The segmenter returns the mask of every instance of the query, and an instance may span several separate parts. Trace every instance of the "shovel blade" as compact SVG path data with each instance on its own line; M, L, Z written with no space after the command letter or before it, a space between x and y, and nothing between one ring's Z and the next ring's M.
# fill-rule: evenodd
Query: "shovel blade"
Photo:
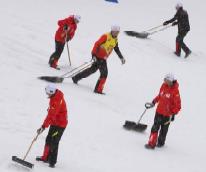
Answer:
M50 82L57 83L62 83L64 79L65 78L54 76L41 76L37 78L43 80Z
M21 159L16 156L12 156L12 161L13 161L24 166L32 169L34 166L35 165L31 163Z
M145 32L128 31L125 31L125 33L129 36L131 36L144 39L148 37L149 33L144 31Z
M138 124L132 121L125 121L125 125L124 123L123 127L128 130L132 130L140 132L145 131L147 129L147 125L145 124L138 123Z

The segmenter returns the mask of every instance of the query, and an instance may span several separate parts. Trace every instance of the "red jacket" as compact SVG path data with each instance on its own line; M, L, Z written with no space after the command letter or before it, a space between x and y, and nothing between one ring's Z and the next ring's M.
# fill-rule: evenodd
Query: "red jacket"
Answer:
M66 35L64 30L63 29L64 25L67 25L68 27L68 40L71 40L73 37L75 33L77 26L77 25L74 20L74 16L72 15L73 16L69 16L69 17L62 20L59 20L58 23L59 28L58 29L56 32L55 36L55 40L62 43L65 43L65 39Z
M181 107L181 100L178 88L179 86L178 82L176 81L174 81L174 83L171 87L167 85L169 84L163 83L162 85L159 92L158 97L157 95L153 101L154 103L158 103L157 107L156 112L164 116L170 116L174 114L176 114L180 111Z
M46 128L50 125L56 126L64 128L66 128L68 122L67 117L67 109L66 104L65 102L63 93L59 90L57 89L55 94L51 97L50 98L49 106L48 110L48 114L42 126L45 128Z

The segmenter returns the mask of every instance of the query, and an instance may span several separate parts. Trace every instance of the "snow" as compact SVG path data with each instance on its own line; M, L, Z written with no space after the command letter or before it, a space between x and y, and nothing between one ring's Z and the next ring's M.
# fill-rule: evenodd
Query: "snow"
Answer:
M62 83L57 85L64 92L69 111L69 124L60 142L58 162L52 171L64 172L70 171L81 172L110 172L163 171L172 172L176 171L189 172L201 172L205 170L205 164L206 152L204 148L206 144L206 137L204 133L206 129L205 121L206 119L204 110L206 94L205 90L206 86L205 76L206 72L206 53L204 41L206 22L203 18L206 14L205 9L206 2L202 0L197 1L189 0L182 1L190 16L191 30L185 39L186 42L193 52L189 59L178 58L173 55L177 28L171 28L155 34L148 39L139 39L128 37L122 32L119 36L119 43L120 49L126 60L126 64L122 65L116 54L112 54L108 60L109 75L105 87L106 96L93 94L93 90L99 75L98 72L86 79L80 81L78 86L74 85L69 78ZM61 75L69 70L67 53L65 48L60 61L60 66L63 70L57 71L49 68L47 64L50 55L54 49L54 34L57 27L56 20L64 18L71 14L78 14L82 16L82 20L79 24L75 37L69 44L73 68L91 59L91 48L100 35L110 30L111 24L119 24L122 31L127 30L141 31L158 25L174 16L176 0L120 0L118 4L107 3L106 1L64 0L9 0L5 1L1 0L0 15L1 24L0 31L0 71L1 75L0 104L1 113L0 124L0 172L23 171L29 171L11 161L11 156L15 155L22 158L25 154L30 144L47 113L48 100L44 91L46 83L36 78L42 75ZM141 122L148 124L148 129L143 133L125 131L122 127L126 119L136 121L144 110L144 103L151 100L156 96L163 81L163 76L169 72L174 73L180 84L180 90L182 101L182 110L170 127L165 147L153 151L144 149L144 145L148 139L154 115L155 109L148 110ZM33 171L44 172L52 170L43 163L35 162L35 156L41 155L48 129L46 130L34 144L26 160L35 164Z

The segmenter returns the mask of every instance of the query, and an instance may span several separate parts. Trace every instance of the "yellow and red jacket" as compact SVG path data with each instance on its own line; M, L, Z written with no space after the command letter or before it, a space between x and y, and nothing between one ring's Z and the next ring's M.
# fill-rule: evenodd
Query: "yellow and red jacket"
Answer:
M55 94L54 95L50 97L49 107L48 110L48 114L42 126L45 128L46 128L50 125L56 126L64 128L66 128L68 122L67 117L67 111L66 102L65 102L63 93L59 90L57 89Z
M98 58L103 59L107 59L111 53L118 43L118 39L117 38L113 38L111 32L104 34L100 37L98 41L95 42L92 52L92 55L96 56Z

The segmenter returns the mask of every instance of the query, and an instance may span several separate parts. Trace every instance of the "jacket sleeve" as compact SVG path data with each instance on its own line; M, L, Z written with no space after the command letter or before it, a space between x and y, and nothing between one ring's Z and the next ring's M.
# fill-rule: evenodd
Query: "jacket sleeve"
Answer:
M114 48L115 51L119 58L122 59L124 58L119 48L118 44L118 42Z
M157 96L154 98L152 102L155 104L158 102L159 102L160 96L160 94L164 86L164 84L162 84L162 85Z
M180 111L181 107L181 100L178 88L177 90L175 90L173 97L173 102L171 110L173 114L176 114Z
M153 99L152 103L156 104L159 100L159 96L160 98L159 94Z
M178 11L173 18L167 21L169 23L171 23L177 20L178 18Z
M93 48L92 53L92 54L96 54L97 53L99 48L101 44L105 43L107 39L107 35L103 34L105 35L103 35L99 38L100 39L96 41Z
M62 100L54 100L52 101L51 99L50 105L48 111L48 113L46 119L45 118L43 125L41 125L45 128L47 128L51 123L53 121L56 119L56 115L57 115L60 109L61 103Z
M64 20L60 20L59 19L58 24L59 27L63 27L66 23L66 19L62 19Z

